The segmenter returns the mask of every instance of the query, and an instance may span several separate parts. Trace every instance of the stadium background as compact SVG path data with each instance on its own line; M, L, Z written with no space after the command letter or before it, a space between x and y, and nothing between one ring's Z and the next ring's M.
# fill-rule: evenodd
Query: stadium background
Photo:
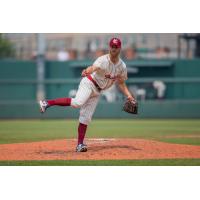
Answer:
M107 47L109 39L114 36L121 38L123 43L122 56L127 65L129 78L127 84L130 90L136 94L140 106L138 118L200 118L200 58L199 60L200 53L199 34L152 34L135 34L72 34L68 33L57 34L5 33L0 35L2 39L9 41L13 52L7 55L1 54L0 65L0 118L67 118L69 119L78 117L79 111L69 108L65 109L56 107L49 109L48 114L42 116L38 111L37 103L38 99L45 98L49 99L66 96L74 96L80 80L80 74L82 69L92 64L95 58L107 52ZM94 118L134 118L130 115L125 113L121 110L124 98L117 88L113 88L103 95L95 113Z

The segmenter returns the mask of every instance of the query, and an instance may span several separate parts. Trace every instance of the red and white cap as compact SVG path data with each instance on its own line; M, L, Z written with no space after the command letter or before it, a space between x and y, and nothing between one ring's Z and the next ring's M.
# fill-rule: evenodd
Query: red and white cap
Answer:
M117 38L112 38L109 43L110 48L111 47L116 46L117 48L121 48L121 40Z

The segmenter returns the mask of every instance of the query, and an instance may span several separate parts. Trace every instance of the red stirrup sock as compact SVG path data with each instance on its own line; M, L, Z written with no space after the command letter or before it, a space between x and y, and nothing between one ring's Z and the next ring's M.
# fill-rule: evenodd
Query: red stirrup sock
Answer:
M71 98L57 98L59 99L48 100L47 102L49 107L50 106L55 106L53 105L62 106L70 106L71 104Z
M87 128L87 125L80 123L79 122L78 133L78 144L83 144L83 140L84 140Z

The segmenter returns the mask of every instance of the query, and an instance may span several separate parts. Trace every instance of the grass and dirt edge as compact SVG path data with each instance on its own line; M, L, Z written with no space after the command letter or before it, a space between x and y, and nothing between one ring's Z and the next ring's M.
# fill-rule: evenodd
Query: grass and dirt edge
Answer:
M0 161L0 166L200 166L200 159L146 159L144 160L38 160L18 161Z

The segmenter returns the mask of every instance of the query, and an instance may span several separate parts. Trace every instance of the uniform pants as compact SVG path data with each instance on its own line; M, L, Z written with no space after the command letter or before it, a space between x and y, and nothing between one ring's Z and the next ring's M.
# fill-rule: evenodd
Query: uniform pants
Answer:
M100 97L100 93L94 84L86 77L84 77L81 81L79 85L79 87L77 93L75 97L71 99L71 106L75 108L80 108L80 112L79 121L80 123L88 125L91 120L96 108L98 102Z

